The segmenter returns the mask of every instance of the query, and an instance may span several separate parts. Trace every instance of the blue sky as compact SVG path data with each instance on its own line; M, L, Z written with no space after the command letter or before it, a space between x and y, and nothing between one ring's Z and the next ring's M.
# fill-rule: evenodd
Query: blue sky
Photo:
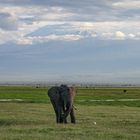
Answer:
M112 1L108 0L102 0L98 1L94 0L70 0L72 1L64 0L42 0L38 1L34 0L0 0L0 78L0 82L25 81L32 81L61 82L100 83L124 83L140 84L140 16L140 0L116 0Z

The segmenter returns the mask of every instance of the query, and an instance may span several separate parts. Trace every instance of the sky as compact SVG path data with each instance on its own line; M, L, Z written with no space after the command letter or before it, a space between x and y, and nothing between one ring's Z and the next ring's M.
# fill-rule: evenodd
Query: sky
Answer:
M33 81L60 82L99 83L121 83L140 84L140 0L62 0L0 0L0 82Z

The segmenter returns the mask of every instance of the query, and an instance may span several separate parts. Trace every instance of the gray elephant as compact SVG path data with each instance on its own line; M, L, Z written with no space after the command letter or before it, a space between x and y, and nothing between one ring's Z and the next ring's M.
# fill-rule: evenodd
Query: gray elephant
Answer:
M76 123L76 121L74 113L74 109L73 102L75 94L75 88L72 87L68 87L67 85L60 85L62 86L57 86L53 87L48 90L48 95L50 98L50 100L53 106L56 116L56 122L59 123L67 123L67 118L70 113L71 120L71 123Z

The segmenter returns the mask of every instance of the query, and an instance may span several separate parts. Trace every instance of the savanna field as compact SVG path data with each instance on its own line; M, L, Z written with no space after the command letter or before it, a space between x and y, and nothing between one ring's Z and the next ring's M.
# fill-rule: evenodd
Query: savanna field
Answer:
M56 124L55 119L55 115L51 104L47 95L48 88L39 87L39 88L28 86L29 87L18 86L14 87L10 86L1 86L0 89L0 140L67 140L129 140L140 140L140 88L81 88L77 88L77 94L75 100L75 105L76 109L75 111L77 122L76 124Z

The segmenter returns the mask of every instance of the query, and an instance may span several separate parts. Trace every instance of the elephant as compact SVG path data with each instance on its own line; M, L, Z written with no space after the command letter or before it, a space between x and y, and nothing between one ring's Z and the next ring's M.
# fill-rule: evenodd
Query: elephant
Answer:
M57 86L51 87L48 91L48 95L53 106L56 116L56 122L59 123L67 123L67 119L68 115L70 115L71 121L71 123L76 123L76 121L74 111L73 101L75 96L76 92L74 87L69 87L66 85L60 85L62 86Z

